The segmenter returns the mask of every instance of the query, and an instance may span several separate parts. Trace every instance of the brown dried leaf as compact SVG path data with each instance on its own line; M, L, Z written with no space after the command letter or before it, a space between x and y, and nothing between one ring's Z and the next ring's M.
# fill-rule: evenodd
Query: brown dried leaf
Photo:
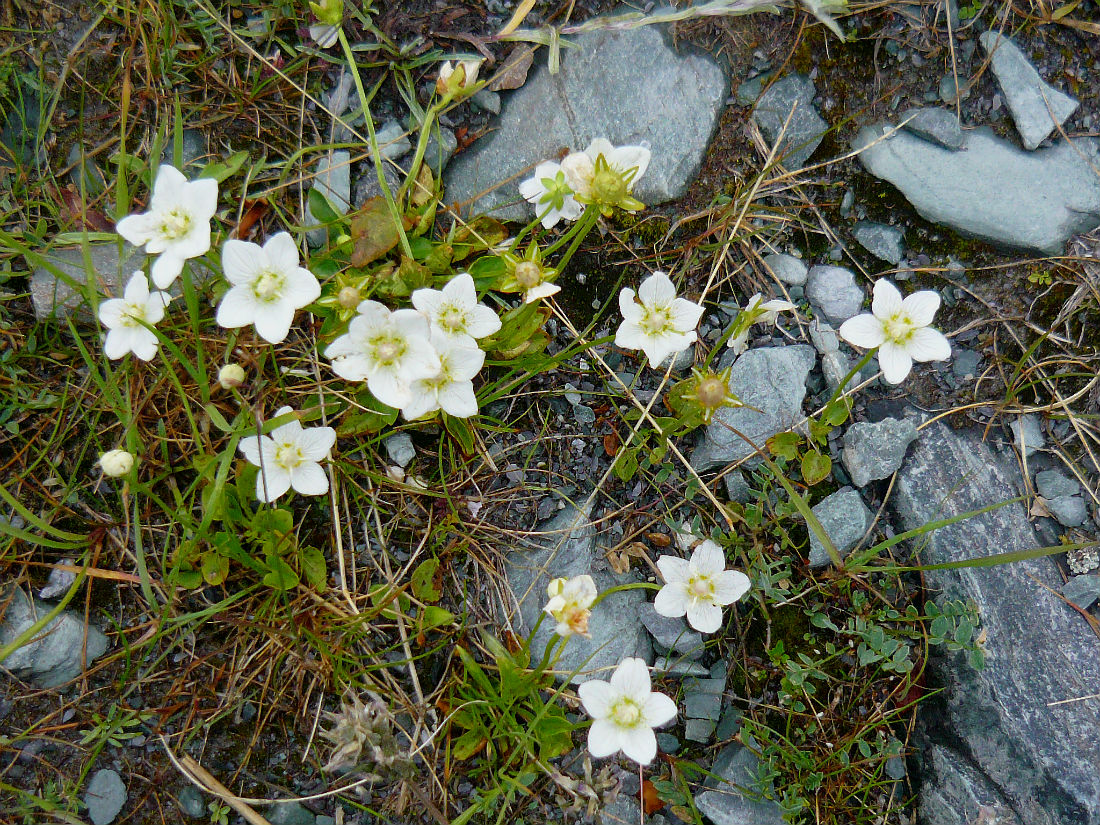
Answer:
M617 432L613 431L603 436L603 447L607 456L612 457L616 457L620 444L620 440Z
M665 534L656 532L651 532L646 534L646 538L654 545L661 548L668 548L671 544L671 538Z
M607 551L606 556L609 565L613 571L618 574L622 574L628 572L630 568L630 554L624 549L612 549Z
M355 244L351 257L352 266L362 267L382 257L400 242L400 234L384 199L380 197L374 197L365 202L359 212L351 221L351 234Z
M529 45L517 44L506 57L500 69L487 88L491 91L498 91L516 89L524 85L533 62L535 48Z

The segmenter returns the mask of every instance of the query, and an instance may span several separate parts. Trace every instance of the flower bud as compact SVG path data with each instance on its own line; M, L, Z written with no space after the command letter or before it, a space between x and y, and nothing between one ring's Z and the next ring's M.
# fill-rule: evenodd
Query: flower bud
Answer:
M352 309L356 308L362 299L360 290L353 286L346 286L340 290L337 296L337 300L340 306L346 309Z
M135 457L129 452L123 449L114 449L102 454L99 459L100 467L105 475L111 477L120 477L129 473L135 464Z
M520 287L527 290L539 285L542 281L542 270L537 262L526 260L522 260L515 266L515 278Z
M337 26L342 22L344 9L344 5L343 0L320 0L320 2L310 2L309 5L311 10L319 22L331 26Z
M436 85L437 92L441 95L454 94L470 88L476 83L482 60L465 60L454 63L447 61L441 65Z
M234 389L239 387L245 382L246 376L244 369L238 364L232 363L223 366L220 370L218 376L218 382L221 387L226 390Z

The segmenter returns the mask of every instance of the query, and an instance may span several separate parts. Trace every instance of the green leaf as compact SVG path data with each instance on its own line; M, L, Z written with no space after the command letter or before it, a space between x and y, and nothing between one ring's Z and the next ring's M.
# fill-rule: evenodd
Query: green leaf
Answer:
M414 597L423 602L435 602L439 600L441 593L434 587L433 580L439 567L439 561L435 557L423 561L416 567L411 576L411 587Z
M253 515L249 526L251 531L258 537L263 538L270 535L285 536L293 530L293 515L289 510L281 508L261 508Z
M330 223L338 220L339 216L332 207L323 193L318 188L314 187L309 190L307 198L310 212L315 220L319 223Z
M812 486L828 478L831 472L832 460L828 455L813 450L807 452L802 456L801 469L803 479L807 485Z
M299 548L298 553L299 564L306 581L318 592L323 593L327 588L327 571L325 558L323 552L317 548L309 546Z
M399 413L398 409L390 407L377 400L369 392L359 393L357 400L361 408L346 415L336 429L340 437L345 437L378 432L396 421Z
M420 616L419 626L420 630L425 631L441 627L449 626L455 623L456 619L455 615L449 611L436 605L426 605L423 610Z
M802 437L796 433L790 432L786 432L776 434L767 440L766 444L769 450L777 457L792 461L798 457L798 448L802 441Z
M616 457L614 467L614 471L617 478L624 482L630 481L636 473L638 469L638 447L630 447L620 449Z
M203 578L200 570L190 569L180 569L176 575L176 583L181 587L185 589L193 589L197 588L202 584Z
M507 265L503 258L497 255L486 255L477 259L469 266L468 271L474 279L476 287L480 290L490 289L500 279L507 274Z
M249 155L247 151L241 150L224 161L220 160L209 162L199 174L199 178L212 178L220 183L238 172L248 159Z
M826 422L834 427L842 425L847 421L849 413L849 408L846 400L838 399L827 404L821 416Z
M448 432L459 444L464 454L470 455L476 451L476 442L473 428L467 419L453 417L443 412L442 419L445 427Z
M453 758L459 761L465 760L471 757L483 747L487 738L480 730L469 730L464 733L453 742L452 749Z
M220 585L226 580L229 570L229 559L215 552L207 552L202 555L201 566L201 571L202 577L209 585Z
M263 583L277 590L284 591L289 591L298 585L300 580L297 574L281 556L273 555L267 555L266 562L270 570L263 578Z

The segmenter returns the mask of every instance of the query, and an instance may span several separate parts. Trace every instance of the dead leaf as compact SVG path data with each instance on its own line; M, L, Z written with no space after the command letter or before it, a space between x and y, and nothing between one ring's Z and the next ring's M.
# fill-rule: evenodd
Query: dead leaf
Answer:
M380 197L374 197L365 202L359 212L351 221L351 234L355 244L351 257L352 266L362 267L382 257L400 242L400 234L384 199Z
M613 572L617 574L622 574L628 572L630 568L630 554L624 549L609 549L606 554L607 561Z
M433 199L434 195L434 181L432 173L426 163L421 167L411 191L410 198L413 205L417 207L423 206Z
M654 532L646 533L646 538L654 545L661 548L668 548L671 544L671 538L665 534Z
M524 85L533 62L535 48L529 45L517 44L507 56L496 74L487 87L491 91L498 91L516 89Z
M255 224L265 215L268 210L268 205L266 201L258 200L250 204L242 216L234 233L236 238L240 239L244 239L248 238Z
M612 431L603 436L603 447L607 456L612 457L616 456L620 445L620 440L617 432Z
M664 807L664 803L660 798L656 786L648 779L643 781L641 792L641 801L644 812L647 816L652 814Z
M1042 496L1036 496L1030 507L1029 514L1030 518L1039 517L1053 518L1053 515L1047 505L1047 501Z

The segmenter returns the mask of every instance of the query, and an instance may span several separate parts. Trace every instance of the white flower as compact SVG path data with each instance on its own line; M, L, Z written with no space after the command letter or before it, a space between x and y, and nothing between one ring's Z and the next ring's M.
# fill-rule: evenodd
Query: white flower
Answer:
M616 207L631 213L644 209L644 205L632 196L633 187L646 169L650 160L650 150L640 146L615 147L602 137L592 141L585 151L571 153L563 159L561 165L568 185L579 203L595 205L605 217L610 217Z
M561 577L551 581L547 589L549 600L543 610L557 622L555 632L563 638L575 634L588 635L588 621L591 613L590 609L598 594L594 581L590 575L579 575L568 579Z
M224 328L236 328L254 324L260 337L272 343L279 343L287 337L296 310L308 305L320 296L320 286L315 276L308 270L299 266L299 251L289 233L281 232L268 239L264 246L234 239L226 241L222 254L222 264L226 280L232 285L222 298L217 310L217 323Z
M478 303L473 277L468 273L461 273L449 281L441 290L422 288L413 292L411 298L412 305L428 319L433 330L437 330L445 337L472 347L476 346L475 340L492 334L500 330L502 323L496 313L490 308Z
M241 387L247 377L244 370L239 364L233 363L222 366L219 372L217 381L221 387L226 390L230 390Z
M667 274L658 271L649 276L639 287L636 302L634 289L625 288L620 292L619 304L624 319L616 331L615 345L629 349L641 349L648 357L651 366L656 367L672 354L680 352L698 339L695 329L703 313L703 306L676 296L675 288Z
M476 83L481 65L483 61L479 59L475 60L464 60L455 62L445 61L440 67L436 87L440 94L460 91L471 87ZM455 74L461 69L461 75Z
M261 468L256 484L256 496L260 501L271 503L292 488L302 495L322 495L329 490L329 480L319 462L328 459L336 439L335 429L328 427L315 427L306 429L295 419L276 428L268 435L257 435L241 439L239 449L250 463ZM277 418L294 412L288 405L276 411Z
M739 571L725 569L725 556L721 547L711 540L706 540L697 546L689 560L671 556L661 556L657 561L657 566L666 582L655 598L654 609L661 615L669 617L687 616L688 623L696 630L703 633L713 633L720 627L722 619L722 607L738 600L748 591L750 584L748 577Z
M593 719L587 741L589 752L596 758L609 756L621 750L627 757L641 764L648 764L656 755L656 739L653 728L668 723L676 717L677 710L674 701L664 694L652 691L649 670L641 658L626 658L619 665L608 682L597 680L586 681L578 687L578 693L585 710Z
M432 330L429 338L439 359L440 368L435 375L410 381L411 399L402 406L402 415L408 420L413 420L440 409L453 417L466 418L477 414L478 406L471 379L478 373L484 363L485 353L473 344L446 337L438 330Z
M162 163L158 171L147 212L128 216L117 222L116 231L136 247L144 245L147 253L160 255L152 266L151 274L153 282L158 288L164 289L171 285L181 272L184 261L204 254L210 247L210 221L217 208L218 189L217 182L209 177L190 182L174 167Z
M915 292L903 299L898 289L886 279L880 279L873 286L872 314L865 313L846 320L838 331L841 337L853 345L868 349L878 348L878 359L885 380L892 384L900 384L911 371L913 361L923 362L948 360L951 354L950 344L943 334L929 326L940 304L940 297L936 292L928 290Z
M109 329L104 344L104 353L112 360L120 359L130 352L143 361L150 361L158 350L158 340L154 332L142 324L152 326L163 319L167 305L172 298L165 292L150 292L145 273L136 270L126 285L123 298L108 299L99 305L98 312L99 321Z
M541 162L535 169L534 176L519 183L519 190L522 196L535 207L536 213L545 229L553 228L560 220L574 221L583 214L584 206L576 201L573 191L566 182L566 176L562 166L556 162Z
M105 475L111 477L120 477L129 473L134 466L135 458L133 454L123 449L114 449L100 455L99 460L100 467Z
M756 293L749 300L735 322L736 333L731 336L727 342L727 347L733 349L736 354L742 353L747 347L749 328L755 323L767 325L776 323L779 311L787 311L795 309L795 305L785 300L774 299L764 302L761 293Z
M324 355L331 360L334 373L348 380L366 381L370 391L379 401L392 407L403 408L413 400L410 384L420 379L432 378L440 373L442 363L431 342L428 321L414 309L390 310L378 302L365 300L358 307L359 314L349 322L348 332L331 342Z

